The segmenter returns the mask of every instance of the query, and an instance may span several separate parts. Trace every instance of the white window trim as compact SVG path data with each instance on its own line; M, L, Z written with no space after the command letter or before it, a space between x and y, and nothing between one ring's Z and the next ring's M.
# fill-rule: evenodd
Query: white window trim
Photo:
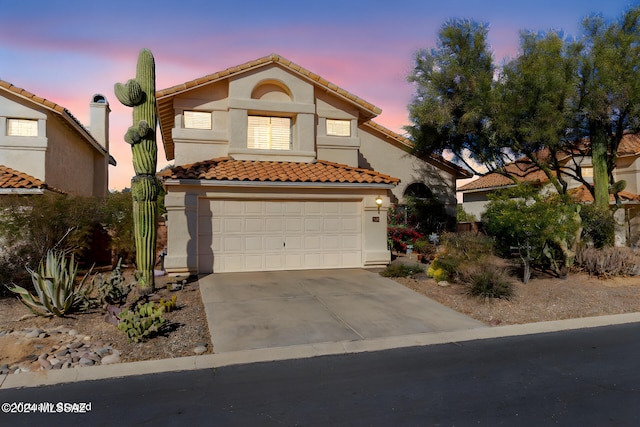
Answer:
M183 125L185 129L212 130L212 112L189 110L183 110Z
M351 137L351 120L331 119L326 119L326 133L328 136Z
M288 151L292 150L292 130L291 132L292 119L289 117L265 116L249 115L247 123L248 124L247 133L247 149Z
M30 137L38 137L38 120L33 119L29 119L7 118L7 136Z

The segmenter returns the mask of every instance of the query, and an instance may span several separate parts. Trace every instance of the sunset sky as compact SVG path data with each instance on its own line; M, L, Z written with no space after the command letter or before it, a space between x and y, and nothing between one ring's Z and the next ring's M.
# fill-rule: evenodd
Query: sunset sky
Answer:
M122 138L131 121L131 109L121 105L113 93L113 84L134 77L138 50L149 48L156 58L157 89L162 89L273 53L279 54L381 108L383 112L375 121L397 132L408 124L407 109L413 90L406 78L412 66L413 53L418 49L435 47L439 28L450 18L467 18L490 24L489 39L497 65L517 54L520 30L563 29L568 35L580 37L582 19L594 13L602 14L606 19L615 19L640 1L620 0L449 0L343 1L301 2L280 0L260 1L249 0L239 1L192 0L188 1L0 0L0 78L63 106L88 127L88 105L93 94L100 93L107 97L111 107L110 152L118 161L118 167L110 167L110 190L128 187L132 172L130 147ZM160 139L158 169L167 164Z

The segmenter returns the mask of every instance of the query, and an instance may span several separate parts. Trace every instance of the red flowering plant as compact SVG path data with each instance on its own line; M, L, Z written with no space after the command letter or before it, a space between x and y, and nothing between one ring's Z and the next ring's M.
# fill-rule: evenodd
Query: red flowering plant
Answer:
M413 223L414 218L407 210L404 206L398 207L397 205L393 205L388 211L388 240L390 248L397 252L406 252L407 246L408 244L412 244L417 240L423 237L421 233L417 231Z

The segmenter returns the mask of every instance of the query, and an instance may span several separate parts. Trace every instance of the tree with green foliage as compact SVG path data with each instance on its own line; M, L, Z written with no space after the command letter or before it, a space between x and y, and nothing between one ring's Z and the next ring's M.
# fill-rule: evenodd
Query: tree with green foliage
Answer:
M503 174L516 181L503 167L519 158L525 158L542 170L559 194L566 194L570 178L587 186L599 206L609 206L609 194L617 195L625 186L624 180L615 182L613 172L616 165L618 147L625 132L636 132L640 127L640 5L627 10L619 21L607 23L600 17L591 17L584 21L585 37L577 42L567 39L559 32L538 33L522 32L520 55L498 70L492 65L492 54L487 43L487 25L467 20L448 21L439 31L439 43L436 49L418 51L409 81L415 83L416 93L409 110L412 123L407 129L415 145L415 151L420 154L441 153L446 150L452 152L455 160L479 175L495 172ZM582 176L585 157L590 157L593 165L593 178Z
M493 170L499 169L504 166L502 147L495 144L495 132L491 118L494 104L494 72L493 57L487 42L488 25L468 20L452 20L440 28L438 47L430 50L422 49L415 54L415 66L409 77L409 81L415 84L416 93L409 110L413 125L406 128L415 144L416 154L442 154L445 149L452 152L456 160L475 172L474 162Z
M575 254L575 247L581 233L580 207L563 196L542 194L541 190L530 185L519 185L513 188L497 191L491 197L482 218L485 231L490 235L495 237L498 250L504 255L509 254L513 248L517 250L522 261L524 269L523 280L526 284L530 276L532 263L549 267L559 276L565 276L567 268L572 265Z
M583 182L592 193L596 204L602 206L609 206L609 193L616 195L625 187L624 181L615 181L613 173L616 165L618 147L625 132L630 130L637 131L640 127L640 6L636 6L626 11L618 21L607 22L600 16L594 16L586 19L583 24L586 34L585 38L580 43L580 62L578 70L579 83L577 96L573 106L574 121L574 133L588 136L590 141L589 150L593 165L593 183Z
M156 247L157 225L157 200L160 189L159 183L156 177L157 159L156 127L157 123L156 111L155 62L152 53L146 49L142 49L139 54L135 79L128 80L125 84L116 83L114 88L116 96L122 104L133 108L133 124L127 131L124 138L131 146L132 150L133 164L136 175L132 178L131 187L136 248L137 279L140 293L147 293L154 290L154 271Z

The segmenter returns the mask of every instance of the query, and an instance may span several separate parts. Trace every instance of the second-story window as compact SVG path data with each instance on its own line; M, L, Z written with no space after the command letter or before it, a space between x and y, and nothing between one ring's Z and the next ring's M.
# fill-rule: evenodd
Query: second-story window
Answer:
M248 136L247 147L251 149L290 150L291 150L291 118L283 117L248 116Z
M38 121L29 119L13 119L9 118L11 119L7 119L7 136L38 136Z
M184 128L189 129L197 129L212 130L212 115L210 112L194 111L185 110L183 113Z
M350 137L351 135L351 124L350 120L345 120L327 119L326 122L327 131L327 135L331 136L335 136Z

